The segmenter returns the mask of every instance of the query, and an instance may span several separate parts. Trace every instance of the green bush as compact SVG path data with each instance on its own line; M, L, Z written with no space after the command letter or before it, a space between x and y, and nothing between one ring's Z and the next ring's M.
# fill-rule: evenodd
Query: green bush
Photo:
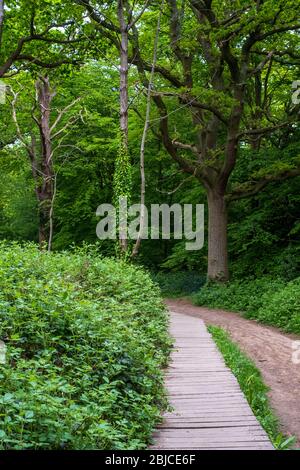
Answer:
M258 311L257 316L258 320L267 323L272 324L289 332L292 332L300 334L300 278L290 281L287 285L277 292L271 297L265 294L263 297L263 305Z
M264 278L235 281L229 282L223 285L221 284L206 284L194 297L194 302L198 305L213 307L218 308L222 308L242 313L249 318L256 318L258 309L262 306L266 295L270 297L284 286L284 281L280 279L273 279L269 277L264 277Z
M300 278L297 278L287 283L281 278L274 279L266 276L262 278L234 281L222 285L210 284L206 284L193 298L195 304L215 308L221 308L242 313L245 317L255 319L262 322L276 326L288 332L292 332L300 334Z
M0 337L7 345L7 364L0 364L0 449L136 449L145 447L159 418L160 412L166 405L161 368L166 362L170 344L167 332L167 316L160 299L159 290L153 284L149 276L140 269L116 261L100 258L87 251L83 252L51 254L39 252L35 246L0 245Z

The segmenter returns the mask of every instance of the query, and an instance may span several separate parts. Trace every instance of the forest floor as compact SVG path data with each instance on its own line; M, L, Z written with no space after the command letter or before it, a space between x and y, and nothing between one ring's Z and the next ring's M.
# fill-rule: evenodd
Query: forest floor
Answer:
M300 340L300 336L286 334L275 328L263 325L252 320L247 320L238 314L217 309L211 309L194 306L188 299L166 299L166 303L171 311L198 317L204 320L205 324L220 326L229 333L233 341L239 345L241 350L247 354L255 363L257 367L261 372L264 382L270 389L269 394L270 402L275 414L280 420L281 430L284 434L296 436L297 440L296 448L300 446L300 365L292 363L292 355L294 351L292 346L294 340Z

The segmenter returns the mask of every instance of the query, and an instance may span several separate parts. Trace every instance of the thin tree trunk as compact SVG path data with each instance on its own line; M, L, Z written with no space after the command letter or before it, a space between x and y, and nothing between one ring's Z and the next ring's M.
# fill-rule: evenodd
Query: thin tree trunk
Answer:
M118 0L118 17L120 28L121 37L120 48L120 120L121 142L121 151L128 153L128 28L127 21L125 21L124 4L123 0ZM124 253L127 251L128 242L126 237L122 236L120 239L120 244L121 252ZM128 229L126 227L121 227L121 233Z
M145 148L147 136L150 124L151 100L151 94L157 58L157 53L161 19L164 0L162 0L161 8L158 16L156 32L154 44L153 59L150 77L148 85L147 96L146 114L145 121L141 143L140 154L140 164L141 186L141 192L140 201L141 205L140 212L140 218L139 231L137 239L133 249L132 256L133 257L137 256L139 251L143 234L145 222L145 195L146 189L145 166Z
M128 33L126 29L121 31L121 38L120 61L120 126L123 143L124 148L127 150L128 148Z
M214 190L209 189L207 194L208 206L208 216L209 220L208 227L208 280L223 282L228 280L229 277L228 266L227 235L227 209L224 194L221 194Z
M4 0L0 0L0 47L1 49L2 39L3 30L4 18Z

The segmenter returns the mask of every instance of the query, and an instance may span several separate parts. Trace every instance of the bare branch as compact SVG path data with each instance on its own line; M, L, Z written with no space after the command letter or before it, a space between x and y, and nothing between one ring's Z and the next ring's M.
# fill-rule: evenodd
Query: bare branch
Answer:
M51 136L52 139L55 139L65 132L70 126L74 124L79 120L80 116L71 116L70 118L64 126L52 135Z
M15 125L17 133L18 138L27 150L29 152L31 152L31 148L29 144L26 141L26 140L23 135L18 121L16 105L17 105L18 98L20 94L20 92L14 92L12 88L10 86L10 93L12 94L13 98L11 102L12 114L13 121Z
M131 21L128 25L127 28L129 31L133 26L137 25L136 24L140 19L149 5L151 0L146 0L145 4L140 12L136 17L136 18Z
M192 145L183 143L176 140L172 140L172 142L175 147L180 148L186 150L192 151L193 153L199 157L199 153L197 147Z
M77 103L81 100L81 97L79 97L76 99L67 106L62 110L59 113L57 117L52 125L50 129L50 133L52 134L53 130L56 128L60 121L63 116Z
M242 131L238 136L239 138L243 136L252 135L257 135L271 133L274 131L283 127L285 127L292 124L290 121L284 121L286 122L280 124L264 128L258 128L246 130Z
M255 75L261 71L264 67L272 58L274 54L274 51L272 51L268 53L264 59L260 62L256 68L251 71L251 75Z
M212 113L222 122L227 125L228 121L220 112L217 108L208 104L198 102L196 97L193 97L187 94L180 94L173 92L159 92L153 91L152 94L154 96L166 96L175 97L179 99L184 103L200 109L206 110Z
M157 191L163 194L170 195L174 194L176 192L187 182L191 180L194 176L195 175L190 175L178 184L178 186L174 189L170 191L163 191L156 188Z

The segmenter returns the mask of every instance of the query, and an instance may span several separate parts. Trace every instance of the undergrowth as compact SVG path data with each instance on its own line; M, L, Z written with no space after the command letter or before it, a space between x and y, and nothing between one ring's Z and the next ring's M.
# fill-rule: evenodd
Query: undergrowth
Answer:
M88 250L52 254L41 252L33 245L20 246L14 243L10 245L0 243L0 339L7 346L6 363L0 365L0 449L138 449L145 448L166 404L161 368L166 363L170 346L167 330L168 318L160 297L159 290L143 270L114 260L103 259Z

